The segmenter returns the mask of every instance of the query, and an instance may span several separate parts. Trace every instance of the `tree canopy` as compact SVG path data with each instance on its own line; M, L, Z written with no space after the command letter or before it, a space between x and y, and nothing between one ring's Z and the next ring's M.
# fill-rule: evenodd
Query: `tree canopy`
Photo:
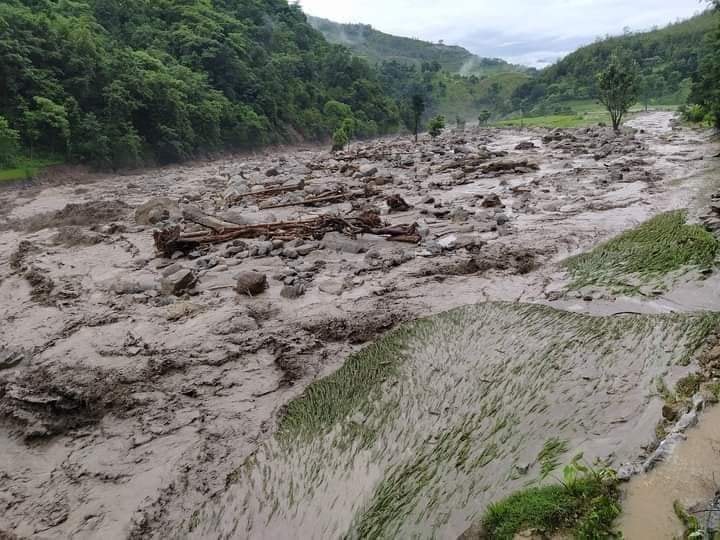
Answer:
M25 147L65 154L68 158L118 166L147 161L170 162L217 150L291 140L324 138L332 134L334 121L323 114L327 102L340 102L349 109L359 135L371 136L395 129L400 121L398 106L382 89L375 70L342 47L328 44L308 23L299 6L281 0L8 0L0 4L0 114L20 135Z

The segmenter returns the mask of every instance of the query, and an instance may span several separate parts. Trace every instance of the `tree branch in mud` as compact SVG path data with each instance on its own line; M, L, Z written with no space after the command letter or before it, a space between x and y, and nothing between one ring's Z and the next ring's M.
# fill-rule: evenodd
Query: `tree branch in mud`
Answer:
M221 243L240 238L254 238L265 236L275 239L312 238L318 239L328 232L340 232L351 236L367 233L383 236L389 240L411 243L419 243L421 239L416 224L389 226L381 221L377 213L365 212L353 217L343 217L332 215L324 215L301 220L249 225L239 225L227 223L212 217L191 212L189 221L205 226L213 232L205 231L184 232L179 224L155 230L153 234L155 245L159 252L169 256L177 251L188 252L201 245Z

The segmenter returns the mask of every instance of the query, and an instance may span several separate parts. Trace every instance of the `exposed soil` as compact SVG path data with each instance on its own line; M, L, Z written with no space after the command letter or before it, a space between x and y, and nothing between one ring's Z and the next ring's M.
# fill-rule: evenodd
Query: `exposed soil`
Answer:
M694 207L714 163L703 158L713 154L707 133L670 129L671 113L655 112L632 121L641 131L617 137L609 130L472 130L453 132L415 146L408 137L354 144L349 154L335 154L310 148L163 169L125 176L105 176L93 182L10 189L1 193L3 213L0 217L0 348L15 359L0 370L0 530L23 536L95 538L163 537L170 526L186 522L210 495L224 491L227 476L273 434L281 408L312 381L337 369L349 353L400 322L470 304L491 300L553 303L577 311L625 311L623 302L589 291L569 298L562 290L568 279L555 263L664 210ZM174 204L153 206L139 221L161 227L175 222L191 232L200 226L178 217L190 206L231 223L252 224L288 221L330 213L346 216L376 208L390 227L414 223L423 240L418 244L390 242L382 236L329 233L322 238L252 238L205 246L167 258L156 254L152 225L138 224L133 211L155 197L165 197ZM237 274L250 271L267 275L267 285L251 295L237 292ZM645 310L669 311L677 300L669 292Z

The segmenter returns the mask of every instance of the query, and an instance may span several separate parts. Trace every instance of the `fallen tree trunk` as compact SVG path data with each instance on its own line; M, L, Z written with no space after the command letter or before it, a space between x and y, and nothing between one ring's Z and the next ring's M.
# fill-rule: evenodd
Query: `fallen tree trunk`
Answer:
M277 195L287 193L304 189L305 185L304 181L301 181L290 186L284 186L256 191L250 191L232 196L227 199L227 203L230 205L235 203L245 198L266 198Z
M198 224L211 229L217 232L222 232L226 230L238 227L238 225L233 223L228 222L202 212L198 207L187 205L182 208L182 217L187 221Z
M275 209L301 205L306 206L322 203L330 202L343 201L363 197L367 195L365 192L344 192L342 193L337 193L330 195L325 195L318 197L309 198L299 201L269 205L263 205L261 209Z

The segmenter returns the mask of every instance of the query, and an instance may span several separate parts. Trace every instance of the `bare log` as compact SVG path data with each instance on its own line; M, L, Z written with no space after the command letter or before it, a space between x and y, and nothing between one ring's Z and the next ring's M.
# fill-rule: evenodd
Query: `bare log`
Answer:
M221 232L230 229L235 228L239 225L228 222L202 212L197 206L187 205L182 208L183 218L187 221L198 224L211 229L217 232Z

